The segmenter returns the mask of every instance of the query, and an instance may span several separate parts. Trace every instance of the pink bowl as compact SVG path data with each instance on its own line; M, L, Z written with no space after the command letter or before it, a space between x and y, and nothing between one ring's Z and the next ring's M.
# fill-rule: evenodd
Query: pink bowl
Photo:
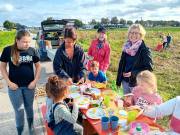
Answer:
M145 123L141 122L132 122L131 124L130 122L130 127L129 134L132 135L134 134L134 130L135 131L137 126L140 125L142 127L142 131L144 135L147 135L150 130L149 125Z

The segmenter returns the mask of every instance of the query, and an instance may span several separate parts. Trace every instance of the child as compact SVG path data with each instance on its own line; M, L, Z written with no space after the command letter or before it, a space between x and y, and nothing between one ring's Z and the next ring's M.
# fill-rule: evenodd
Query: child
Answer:
M35 89L36 84L40 76L40 74L41 68L38 54L35 50L34 48L30 47L31 36L29 32L26 30L19 30L16 35L15 40L13 45L5 47L3 51L0 59L1 63L1 72L8 85L8 91L9 97L14 109L15 113L16 126L18 134L19 135L21 135L23 131L24 127L24 110L25 110L27 118L28 126L30 135L34 134L33 121L34 114L33 111L33 105ZM9 68L9 71L7 71L7 64Z
M91 65L90 66L90 72L88 76L88 79L93 83L97 82L101 83L105 83L106 84L107 83L107 79L105 74L100 70L99 69L99 63L96 61L92 61Z
M179 135L180 133L180 125L179 127L180 123L180 96L177 96L177 97L167 101L159 105L155 106L150 106L146 107L144 111L144 115L154 118L158 117L167 116L171 115L170 128L172 131L171 130L169 134L172 135Z
M78 107L76 103L74 101L73 104L72 114L67 104L64 101L65 97L66 99L69 92L68 91L68 87L64 81L59 79L58 76L51 76L53 77L49 77L48 82L46 85L46 90L49 95L53 100L54 104L52 105L53 111L52 111L54 118L55 122L55 126L53 129L55 135L60 135L58 134L67 135L75 135L79 133L79 134L83 135L83 127L76 123L78 116Z
M133 96L132 97L132 101L134 105L137 105L142 109L145 107L143 106L155 104L160 104L162 101L161 97L157 94L157 80L154 74L151 72L147 70L146 70L144 71L143 71L138 74L136 80L137 78L137 86L135 87L134 88L132 92Z

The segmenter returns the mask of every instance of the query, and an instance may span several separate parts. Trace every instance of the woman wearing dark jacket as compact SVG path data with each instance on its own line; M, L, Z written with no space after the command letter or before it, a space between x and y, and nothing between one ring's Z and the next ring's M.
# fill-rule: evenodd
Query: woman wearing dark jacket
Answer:
M121 82L123 88L124 94L130 93L133 87L136 86L136 77L138 73L144 70L148 70L150 71L154 70L152 68L153 63L152 62L151 53L148 47L147 48L143 40L146 33L144 28L139 24L134 24L132 25L131 25L128 31L128 40L124 45L121 57L119 64L118 72L117 77L116 84L117 86L121 86Z
M84 52L81 47L76 44L77 35L76 32L75 28L71 27L65 29L64 38L64 42L58 49L55 56L53 63L53 67L56 74L61 78L67 79L67 83L71 85L73 83L82 82L83 84L86 71L86 69L84 65L85 56Z

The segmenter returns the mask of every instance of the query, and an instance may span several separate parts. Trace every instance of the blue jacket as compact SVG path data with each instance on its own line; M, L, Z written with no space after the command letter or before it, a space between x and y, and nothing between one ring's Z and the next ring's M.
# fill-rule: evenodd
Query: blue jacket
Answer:
M84 63L85 59L85 54L81 47L77 45L74 45L74 54L72 59L69 59L65 51L65 44L63 43L57 50L53 63L53 68L55 73L61 78L72 78L73 82L78 82L78 80L85 76L86 70Z

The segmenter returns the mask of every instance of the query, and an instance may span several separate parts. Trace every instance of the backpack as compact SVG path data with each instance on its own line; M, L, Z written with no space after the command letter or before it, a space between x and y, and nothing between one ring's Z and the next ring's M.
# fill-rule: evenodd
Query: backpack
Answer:
M56 126L54 116L54 111L57 106L57 105L61 104L59 102L57 103L52 107L54 108L51 108L49 116L48 127L52 129L52 131L55 127Z

